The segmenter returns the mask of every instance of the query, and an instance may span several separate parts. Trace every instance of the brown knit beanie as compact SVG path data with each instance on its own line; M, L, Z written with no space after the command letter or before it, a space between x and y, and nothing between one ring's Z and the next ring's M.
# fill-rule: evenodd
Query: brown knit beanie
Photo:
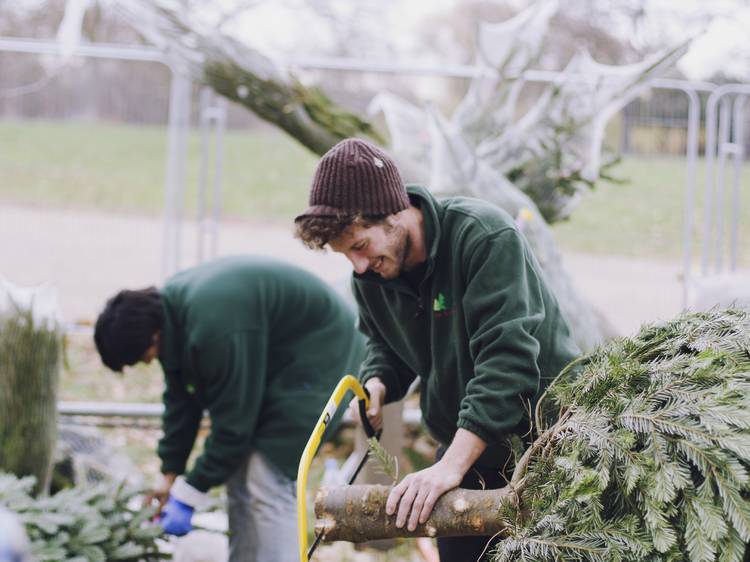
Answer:
M311 185L308 209L294 220L297 221L309 216L337 216L341 214L360 214L364 216L387 215L399 212L409 207L410 203L400 174L392 158L375 145L357 138L351 138L341 141L324 154L317 166Z

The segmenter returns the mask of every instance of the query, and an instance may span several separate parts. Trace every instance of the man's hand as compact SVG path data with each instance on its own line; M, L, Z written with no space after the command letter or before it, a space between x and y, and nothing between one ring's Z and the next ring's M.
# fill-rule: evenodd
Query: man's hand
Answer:
M367 418L373 428L376 432L382 430L383 421L382 410L386 392L386 387L379 378L375 377L368 380L364 385L370 395L369 406L367 410ZM355 422L360 422L359 404L359 398L355 397L350 403L349 407L350 413Z
M406 522L408 531L414 531L418 525L426 522L435 504L440 496L446 492L459 486L465 473L453 465L440 461L428 468L408 475L390 492L386 504L386 514L393 515L398 510L396 521L396 526L401 529Z
M160 516L159 523L167 534L181 536L186 534L192 530L191 519L195 509L205 508L208 501L208 494L191 486L184 477L180 477L175 480Z
M408 531L414 531L418 524L426 523L436 502L442 494L459 486L465 474L486 448L486 442L475 434L459 427L452 442L441 459L431 467L407 476L391 490L386 503L386 514L392 515L397 511L396 526L401 529L406 522Z
M153 505L154 500L158 500L157 514L161 512L169 496L169 493L174 482L177 476L175 473L164 473L161 481L153 490L146 494L142 502L144 507Z
M194 508L176 499L170 495L162 511L159 519L159 523L163 528L165 533L177 536L183 536L192 530L192 526L191 519L194 512Z

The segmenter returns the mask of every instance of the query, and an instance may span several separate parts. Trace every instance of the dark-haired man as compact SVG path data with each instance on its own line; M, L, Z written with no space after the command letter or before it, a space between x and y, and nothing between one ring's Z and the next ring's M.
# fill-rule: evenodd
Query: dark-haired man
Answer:
M420 406L426 427L441 445L435 465L406 477L390 492L385 511L396 516L396 525L411 530L427 520L438 497L452 488L503 487L503 470L509 459L508 437L527 435L530 427L528 412L547 384L578 352L556 302L545 282L539 266L511 217L499 208L482 201L461 197L437 200L422 186L405 187L395 163L386 152L360 139L346 139L331 149L319 162L312 183L309 208L296 218L297 236L311 248L328 247L347 256L354 268L353 286L360 313L360 329L369 337L367 354L359 375L372 396L369 418L375 427L381 424L381 404L401 399L417 375L421 382ZM441 562L463 562L480 558L489 537L438 538Z
M206 493L212 486L227 483L230 536L230 561L292 562L298 559L295 488L297 464L307 439L334 386L341 377L357 368L364 351L363 337L355 330L355 315L327 284L308 272L276 260L259 257L233 257L216 260L179 273L158 290L121 291L107 303L95 326L95 343L105 365L117 372L126 366L159 358L165 377L163 432L158 448L166 483L157 493L164 505L161 522L167 532L180 535L190 531L192 510L205 502ZM183 477L204 409L211 415L211 429L204 450L188 473Z

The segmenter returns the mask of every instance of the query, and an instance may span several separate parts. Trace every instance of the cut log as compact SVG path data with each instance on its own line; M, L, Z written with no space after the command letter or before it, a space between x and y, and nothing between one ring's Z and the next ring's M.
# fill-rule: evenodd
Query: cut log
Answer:
M476 490L456 489L446 493L438 500L429 519L411 532L404 528L396 528L396 515L388 516L385 511L386 501L392 487L379 485L354 485L348 486L321 488L315 498L316 534L323 533L323 541L338 541L361 542L377 539L407 537L489 536L503 533L506 526L499 514L504 502L516 502L516 494L508 488L489 490Z

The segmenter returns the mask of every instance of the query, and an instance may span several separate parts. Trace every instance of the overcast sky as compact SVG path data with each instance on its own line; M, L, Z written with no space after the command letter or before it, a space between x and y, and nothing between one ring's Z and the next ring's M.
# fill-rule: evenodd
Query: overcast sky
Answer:
M750 81L750 4L747 0L611 0L601 0L603 8L612 13L612 22L618 22L617 9L643 6L644 14L635 30L624 15L615 26L619 33L640 47L653 47L673 45L691 36L696 37L690 50L678 66L692 80L706 79L720 70L739 80ZM236 23L243 31L242 35L260 48L289 53L306 54L310 39L323 46L330 40L328 29L305 12L304 1L297 4L293 0L287 4L293 9L282 8L278 2L268 2L254 9ZM427 16L439 13L460 4L461 0L392 0L392 6L384 6L382 15L371 11L368 16L376 20L380 15L384 19L376 23L387 26L388 35L407 48L412 47L418 30L427 20ZM334 1L333 5L342 11L351 10L352 2L348 0ZM510 0L511 4L520 9L529 4L529 0ZM577 0L562 0L562 9L569 7ZM361 4L373 6L380 3L369 0L358 0Z
M645 40L657 44L661 41L677 42L688 36L696 36L688 53L680 62L678 66L689 78L698 80L708 78L718 70L744 81L750 81L750 6L745 0L648 0L647 10L642 31Z
M432 54L418 48L419 30L428 24L435 25L433 17L461 5L461 0L258 0L249 10L231 20L226 29L264 53L302 56L335 51L336 37L348 32L347 41L351 41L350 55L366 59L391 60L393 54L384 45L396 46L396 51L409 53L407 62L417 62L411 58L426 57L434 63L441 63ZM561 9L585 17L604 19L600 24L646 51L675 45L689 37L695 37L690 50L677 66L690 80L705 80L720 71L734 80L750 82L750 0L560 0ZM205 20L210 20L217 8L226 9L246 0L207 0L196 9ZM321 7L332 10L346 23L338 32L323 18L314 16ZM529 5L531 0L506 0L503 4L509 4L519 10ZM38 4L43 0L19 0L19 6ZM446 24L445 43L451 45L451 28ZM73 4L85 5L96 0L68 0ZM632 14L639 9L643 11L634 27ZM97 0L103 3L128 0Z

